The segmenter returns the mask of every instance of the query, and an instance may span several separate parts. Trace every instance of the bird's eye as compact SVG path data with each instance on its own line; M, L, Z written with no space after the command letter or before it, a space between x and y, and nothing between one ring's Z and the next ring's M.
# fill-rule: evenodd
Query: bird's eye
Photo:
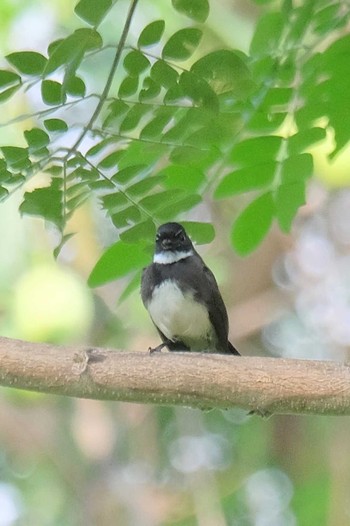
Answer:
M156 234L156 239L155 237L156 241L158 241L160 240L160 235L158 234Z
M176 238L183 242L186 238L184 232L181 230L179 230L175 235Z

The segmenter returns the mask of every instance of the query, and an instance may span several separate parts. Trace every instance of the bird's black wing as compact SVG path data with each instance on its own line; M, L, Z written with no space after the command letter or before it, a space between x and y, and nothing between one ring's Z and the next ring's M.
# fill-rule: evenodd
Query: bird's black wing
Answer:
M181 277L182 281L187 283L188 288L193 290L195 295L195 299L203 303L208 310L210 320L213 326L218 339L217 348L218 352L235 354L235 349L228 341L228 318L226 309L214 275L211 271L205 264L199 254L195 252L196 253L192 256L176 264L182 267ZM191 265L188 264L191 258Z
M210 298L208 298L209 314L209 318L217 334L219 347L223 352L233 354L240 356L240 354L228 339L228 332L229 328L227 311L216 281L214 274L212 272L203 262L204 267L203 270L204 274L209 282L212 293Z
M141 280L141 295L142 301L146 308L147 308L147 304L151 297L154 288L152 280L153 270L153 266L152 264L147 267L144 268L142 273Z
M228 344L228 317L226 309L214 275L210 269L203 263L202 279L207 281L208 286L204 288L210 292L205 300L208 308L209 318L213 326L217 336L219 349L223 352L230 352Z

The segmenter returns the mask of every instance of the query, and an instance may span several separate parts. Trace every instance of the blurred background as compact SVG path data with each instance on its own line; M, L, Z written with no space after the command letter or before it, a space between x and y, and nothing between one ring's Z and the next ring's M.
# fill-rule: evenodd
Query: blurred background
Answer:
M237 410L203 412L190 409L63 398L0 388L0 526L79 526L162 526L345 526L350 523L350 427L349 418L277 416L264 420ZM316 176L309 188L308 203L299 214L289 237L273 229L261 247L251 256L242 261L229 248L228 233L232 217L241 206L240 197L228 204L208 203L193 214L190 219L213 220L217 233L216 242L198 249L218 278L229 311L232 341L244 355L269 355L311 359L347 360L350 341L350 150L343 151L331 165L327 160L331 139L314 150ZM118 299L127 282L119 281L92 291L85 282L103 248L116 241L116 232L92 202L80 209L69 226L79 233L67 243L56 263L51 252L57 240L54 231L39 220L20 216L17 209L22 197L19 193L0 205L0 332L3 336L57 343L84 343L144 352L159 341L136 292L120 305ZM0 7L0 55L23 49L45 51L48 43L78 26L70 0L2 0ZM213 8L207 23L220 48L228 46L246 51L262 8L252 2L220 0ZM7 105L1 116L0 144L15 143L32 120L8 127L2 124L20 114L35 111L37 101L27 96L14 106ZM142 0L132 30L136 36L150 19L165 18L170 26L177 18L169 2ZM120 29L110 20L105 28L114 40ZM122 23L128 3L122 0L117 3Z

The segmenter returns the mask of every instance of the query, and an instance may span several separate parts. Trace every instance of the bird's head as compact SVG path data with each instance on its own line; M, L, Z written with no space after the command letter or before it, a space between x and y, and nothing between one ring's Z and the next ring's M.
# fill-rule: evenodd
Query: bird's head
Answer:
M157 231L156 238L154 262L157 263L173 263L189 256L193 255L193 245L184 228L178 223L170 222L172 223L167 223L160 226Z

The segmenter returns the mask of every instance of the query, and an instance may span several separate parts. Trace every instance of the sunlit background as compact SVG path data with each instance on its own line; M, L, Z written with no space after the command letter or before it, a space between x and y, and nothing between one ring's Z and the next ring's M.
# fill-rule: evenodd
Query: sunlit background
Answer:
M84 400L42 395L1 388L0 395L0 526L97 526L300 526L345 526L350 523L350 427L348 418L272 416L269 420L248 416L240 410L202 412L190 409ZM244 355L266 355L346 361L350 342L350 151L345 151L330 165L326 158L333 142L331 136L328 142L313 150L317 176L309 187L308 202L295 221L291 237L283 235L275 228L254 255L242 260L231 251L228 240L229 223L240 206L239 198L225 207L214 202L194 211L190 219L213 220L217 234L214 244L199 249L220 282L230 314L231 339ZM51 252L57 240L54 230L40 221L18 215L21 198L20 192L0 206L0 332L3 336L57 343L84 343L144 352L159 341L136 292L120 305L118 299L127 282L116 282L97 290L90 290L85 282L102 249L116 240L116 231L100 212L97 204L91 202L79 210L69 226L79 233L68 242L56 263ZM64 35L79 24L69 0L0 1L0 37L1 55L26 48L44 52L49 41ZM246 51L260 10L252 1L213 2L208 24L218 47L228 46ZM35 123L30 119L12 126L2 125L20 114L36 111L38 102L30 93L0 115L0 144L16 143L25 129ZM164 18L176 28L176 17L169 0L141 1L132 30L136 35L149 20ZM120 0L106 28L114 39L120 28L128 2ZM93 72L90 82L105 81Z

